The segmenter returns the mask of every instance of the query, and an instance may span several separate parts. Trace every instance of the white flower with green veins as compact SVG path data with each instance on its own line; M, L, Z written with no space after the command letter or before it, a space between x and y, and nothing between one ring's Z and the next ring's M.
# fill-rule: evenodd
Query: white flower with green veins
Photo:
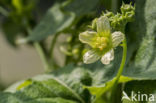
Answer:
M101 62L104 64L109 64L114 58L114 48L118 46L124 39L124 34L122 32L118 31L116 31L112 33L111 30L110 24L108 18L105 16L101 16L103 17L98 18L96 22L97 32L95 31L87 31L80 33L79 38L82 43L85 43L91 46L92 48L92 49L85 53L83 57L83 59L84 63L89 64L94 62L100 59L101 57Z

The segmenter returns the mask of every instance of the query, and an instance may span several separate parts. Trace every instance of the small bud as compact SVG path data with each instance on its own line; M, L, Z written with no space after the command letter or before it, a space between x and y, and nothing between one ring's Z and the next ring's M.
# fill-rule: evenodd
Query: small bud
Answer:
M103 13L103 16L107 16L109 18L113 17L114 15L112 12L106 11L106 13Z
M122 14L126 13L127 12L134 11L136 9L130 4L124 4L121 6L121 10Z
M125 17L128 22L132 21L134 17L135 13L135 7L134 7L130 4L123 4L121 8L122 15Z
M74 55L77 55L79 53L79 49L77 48L76 48L72 50L72 54Z

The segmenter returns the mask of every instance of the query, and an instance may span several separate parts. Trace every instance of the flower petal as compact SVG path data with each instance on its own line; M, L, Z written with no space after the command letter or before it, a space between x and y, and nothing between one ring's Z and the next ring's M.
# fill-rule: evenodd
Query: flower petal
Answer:
M112 48L110 51L103 55L102 59L101 57L101 62L104 64L109 64L111 60L112 61L114 58L114 50Z
M107 17L105 16L100 17L97 21L97 31L98 33L105 32L110 32L111 29L109 21Z
M83 57L83 59L84 63L89 64L94 62L98 60L99 58L100 60L100 56L96 53L97 52L93 50L89 50L88 53L87 51Z
M95 45L94 41L95 41L97 34L96 32L92 31L87 31L80 33L79 38L79 39L82 43L86 43L90 45L92 47L96 46Z
M122 32L118 31L116 33L115 31L112 35L112 39L113 47L117 47L124 39L124 34Z

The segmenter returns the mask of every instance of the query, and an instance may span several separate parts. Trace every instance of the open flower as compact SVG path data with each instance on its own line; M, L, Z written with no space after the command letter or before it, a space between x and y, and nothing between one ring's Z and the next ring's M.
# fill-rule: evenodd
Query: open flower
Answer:
M96 22L97 32L95 31L87 31L80 33L79 38L82 43L85 43L91 46L92 48L92 49L85 53L83 57L83 62L87 64L92 63L100 59L101 57L101 62L104 64L109 64L114 58L114 48L118 46L124 39L124 34L122 32L118 31L116 31L112 33L111 30L110 24L108 18L105 16L100 16L102 17L98 18Z

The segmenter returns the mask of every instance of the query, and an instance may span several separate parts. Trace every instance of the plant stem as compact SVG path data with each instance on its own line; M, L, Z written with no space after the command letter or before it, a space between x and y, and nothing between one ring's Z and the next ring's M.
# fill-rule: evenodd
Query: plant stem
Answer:
M125 38L122 45L123 47L123 52L122 59L118 72L116 77L115 78L115 79L112 90L111 95L110 101L112 101L109 103L114 103L115 101L115 94L116 96L115 92L116 94L116 89L118 85L118 80L119 82L120 76L121 76L126 62L127 50L127 45L126 38Z
M55 45L58 35L59 36L58 32L57 34L55 34L52 40L50 47L49 54L52 59L53 59L53 53Z
M50 70L51 66L49 64L43 49L41 45L39 44L40 43L35 41L33 44L37 51L43 64L45 71L46 72L48 72ZM31 29L28 27L27 26L27 30L29 34L31 33Z
M49 71L50 70L50 66L48 62L44 52L41 46L38 42L34 42L34 44L33 42L34 46L36 49L41 59L44 66L45 72Z
M122 45L123 47L123 54L122 59L119 70L117 74L116 78L117 84L120 77L121 76L126 62L127 50L127 45L126 38L125 38Z

